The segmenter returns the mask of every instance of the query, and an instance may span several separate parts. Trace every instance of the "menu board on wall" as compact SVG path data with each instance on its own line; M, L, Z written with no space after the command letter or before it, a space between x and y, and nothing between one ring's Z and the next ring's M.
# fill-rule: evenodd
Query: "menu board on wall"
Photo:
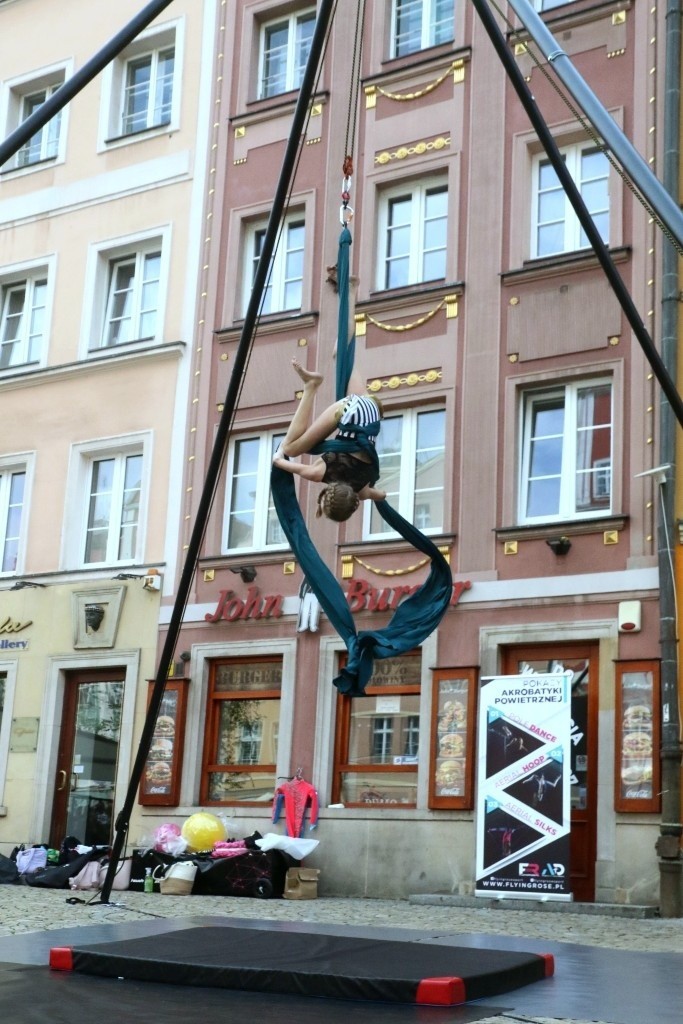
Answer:
M475 670L465 669L452 671L438 670L434 676L433 703L432 756L430 779L430 808L467 808L472 806L473 761L474 693Z
M188 681L183 679L166 683L140 787L140 803L146 805L176 806L179 801L179 790L185 721L186 690Z
M659 727L658 717L659 697L659 667L657 662L623 662L617 664L616 735L615 808L622 811L658 812L660 803Z
M571 673L559 672L494 677L482 680L479 711L476 870L476 894L482 896L501 895L520 898L544 896L549 899L571 899L569 872L570 796Z

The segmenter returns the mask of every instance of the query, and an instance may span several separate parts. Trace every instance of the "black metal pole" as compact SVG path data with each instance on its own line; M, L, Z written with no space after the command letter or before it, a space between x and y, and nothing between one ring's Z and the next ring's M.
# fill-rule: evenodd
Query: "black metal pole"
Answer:
M321 0L308 59L304 73L258 264L221 416L219 422L177 592L165 641L161 653L155 682L123 806L116 820L116 831L109 864L101 894L101 903L109 902L117 865L124 846L133 807L149 750L168 674L181 626L223 461L261 304L281 221L297 160L297 155L317 77L336 0Z
M173 0L153 0L72 76L67 80L36 110L11 133L0 145L0 168L4 165L22 146L98 74L108 64L149 24L170 4Z
M567 168L556 143L536 104L535 100L485 0L471 0L501 60L511 82L536 132L617 298L648 361L671 405L679 423L683 427L683 402L664 363L640 317L636 307L584 202L580 192Z
M561 49L542 19L527 0L508 0L531 37L539 47L557 75L587 116L630 178L638 187L662 222L683 247L683 214L677 203L659 181L575 68L567 54Z

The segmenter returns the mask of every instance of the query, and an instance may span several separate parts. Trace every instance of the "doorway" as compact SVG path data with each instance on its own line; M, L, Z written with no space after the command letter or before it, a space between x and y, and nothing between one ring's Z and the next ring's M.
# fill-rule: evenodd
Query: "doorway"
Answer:
M571 825L570 848L570 883L574 900L581 902L593 902L595 898L595 867L597 852L597 779L598 681L599 647L597 643L579 644L539 644L507 647L502 649L502 670L504 674L518 674L530 671L544 673L569 669L574 673L571 685Z
M50 845L58 848L65 836L74 836L83 845L108 845L112 840L115 786L119 750L125 669L116 669L65 672L64 698L50 832Z

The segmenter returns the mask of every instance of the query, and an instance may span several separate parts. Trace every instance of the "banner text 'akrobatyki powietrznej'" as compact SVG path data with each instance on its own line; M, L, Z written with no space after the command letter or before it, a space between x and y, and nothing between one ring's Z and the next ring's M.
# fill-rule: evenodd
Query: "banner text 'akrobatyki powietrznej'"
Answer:
M557 899L571 899L569 880L570 795L571 673L557 673L491 677L482 680L479 715L476 871L476 894L532 898L540 896Z

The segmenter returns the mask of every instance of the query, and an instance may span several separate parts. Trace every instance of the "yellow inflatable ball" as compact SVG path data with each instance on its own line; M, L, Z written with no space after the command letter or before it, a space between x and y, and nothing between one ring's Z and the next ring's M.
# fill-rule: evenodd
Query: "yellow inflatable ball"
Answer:
M181 828L181 835L188 842L188 852L201 852L211 850L217 841L222 841L227 838L225 828L221 820L216 816L207 812L198 812L191 815L184 823Z

